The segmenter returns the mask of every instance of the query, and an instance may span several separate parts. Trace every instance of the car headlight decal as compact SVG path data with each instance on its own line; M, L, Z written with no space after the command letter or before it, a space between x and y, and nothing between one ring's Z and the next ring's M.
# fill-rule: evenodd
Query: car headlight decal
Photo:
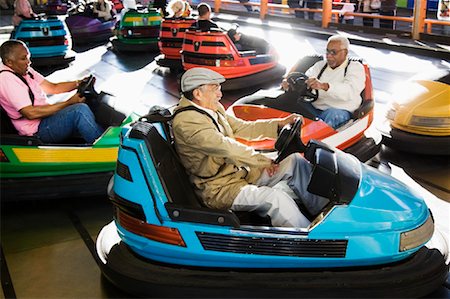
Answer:
M400 246L399 250L404 251L412 249L420 246L424 244L432 237L434 230L434 223L431 214L425 223L415 229L405 232L401 233L400 238Z
M410 121L409 120L409 125L414 126L426 127L441 128L446 128L450 127L450 117L431 117L419 116L413 115Z

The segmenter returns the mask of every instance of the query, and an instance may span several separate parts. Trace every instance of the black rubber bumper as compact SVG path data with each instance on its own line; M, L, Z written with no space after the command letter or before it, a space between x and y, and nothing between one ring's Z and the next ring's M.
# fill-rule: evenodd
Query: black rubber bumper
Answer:
M162 54L155 58L156 64L162 67L166 67L174 70L178 70L183 71L183 68L181 59L172 59L164 58L166 57Z
M434 155L450 155L450 136L442 136L444 137L432 136L420 135L406 132L398 129L392 128L389 133L383 133L383 143L388 146L397 150L419 154Z
M227 79L224 83L221 84L221 89L225 91L230 90L234 90L245 89L250 86L254 86L263 84L268 82L273 81L279 80L281 83L282 76L286 73L286 68L279 64L272 68L267 70L250 75L231 79Z
M152 43L142 44L135 44L123 43L122 41L117 38L111 38L111 42L113 46L114 49L120 52L158 52L159 50L158 44L157 41Z
M102 273L110 282L126 292L140 297L205 297L236 298L251 297L278 298L283 297L300 298L323 297L355 297L359 298L400 297L420 297L429 294L444 284L448 275L448 267L445 263L443 257L438 250L423 248L411 257L399 263L371 267L330 269L243 269L210 269L190 267L182 267L157 263L141 258L131 251L118 237L114 223L111 223L102 230L97 240L97 253Z
M345 149L344 152L349 153L353 155L358 158L361 162L366 162L374 157L380 152L381 146L381 142L376 142L376 140L372 138L364 137L362 139L353 145Z
M73 61L75 60L75 55L66 55L64 56L43 57L33 57L32 59L32 63L33 67L42 66L59 65L63 65L68 64Z
M91 173L72 175L20 178L1 178L1 198L2 202L9 202L25 200L34 200L43 198L48 199L54 199L76 197L106 196L108 183L113 174L112 172Z
M113 34L112 30L107 30L105 31L96 32L84 33L86 32L80 33L72 33L72 40L73 44L78 46L81 45L94 44L98 44L108 42L109 38L113 36Z

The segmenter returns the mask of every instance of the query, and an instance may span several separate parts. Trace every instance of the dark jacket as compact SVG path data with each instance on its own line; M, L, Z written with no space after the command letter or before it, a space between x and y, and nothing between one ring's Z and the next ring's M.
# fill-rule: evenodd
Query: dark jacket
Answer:
M209 20L197 20L193 27L195 27L200 30L203 31L208 31L212 28L216 28L219 29L219 27L216 23Z

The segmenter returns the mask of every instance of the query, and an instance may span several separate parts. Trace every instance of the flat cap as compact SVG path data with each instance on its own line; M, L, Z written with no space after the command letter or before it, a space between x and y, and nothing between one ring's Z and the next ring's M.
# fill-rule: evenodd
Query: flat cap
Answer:
M194 68L190 69L184 73L181 79L181 88L182 92L191 91L198 87L202 85L211 84L219 84L224 82L225 78L220 74L212 70L206 68L202 68L198 67L199 68Z

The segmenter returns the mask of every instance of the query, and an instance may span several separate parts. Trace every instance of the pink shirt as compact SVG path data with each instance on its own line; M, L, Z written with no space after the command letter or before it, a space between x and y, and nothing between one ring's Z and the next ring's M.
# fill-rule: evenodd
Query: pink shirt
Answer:
M40 123L40 119L29 120L23 117L19 110L32 104L27 87L17 76L9 72L2 72L0 75L0 105L6 112L11 119L14 126L16 128L20 135L31 136L37 132ZM40 85L45 79L43 76L30 67L29 72L34 76L34 80L28 74L24 77L29 85L35 97L34 106L47 105L47 98ZM0 70L12 70L3 64L0 64Z
M23 19L18 16L22 15L26 18L31 18L34 13L31 6L30 2L27 0L16 0L14 3L14 15L12 19L13 21L13 25L15 26L19 25L20 21Z

